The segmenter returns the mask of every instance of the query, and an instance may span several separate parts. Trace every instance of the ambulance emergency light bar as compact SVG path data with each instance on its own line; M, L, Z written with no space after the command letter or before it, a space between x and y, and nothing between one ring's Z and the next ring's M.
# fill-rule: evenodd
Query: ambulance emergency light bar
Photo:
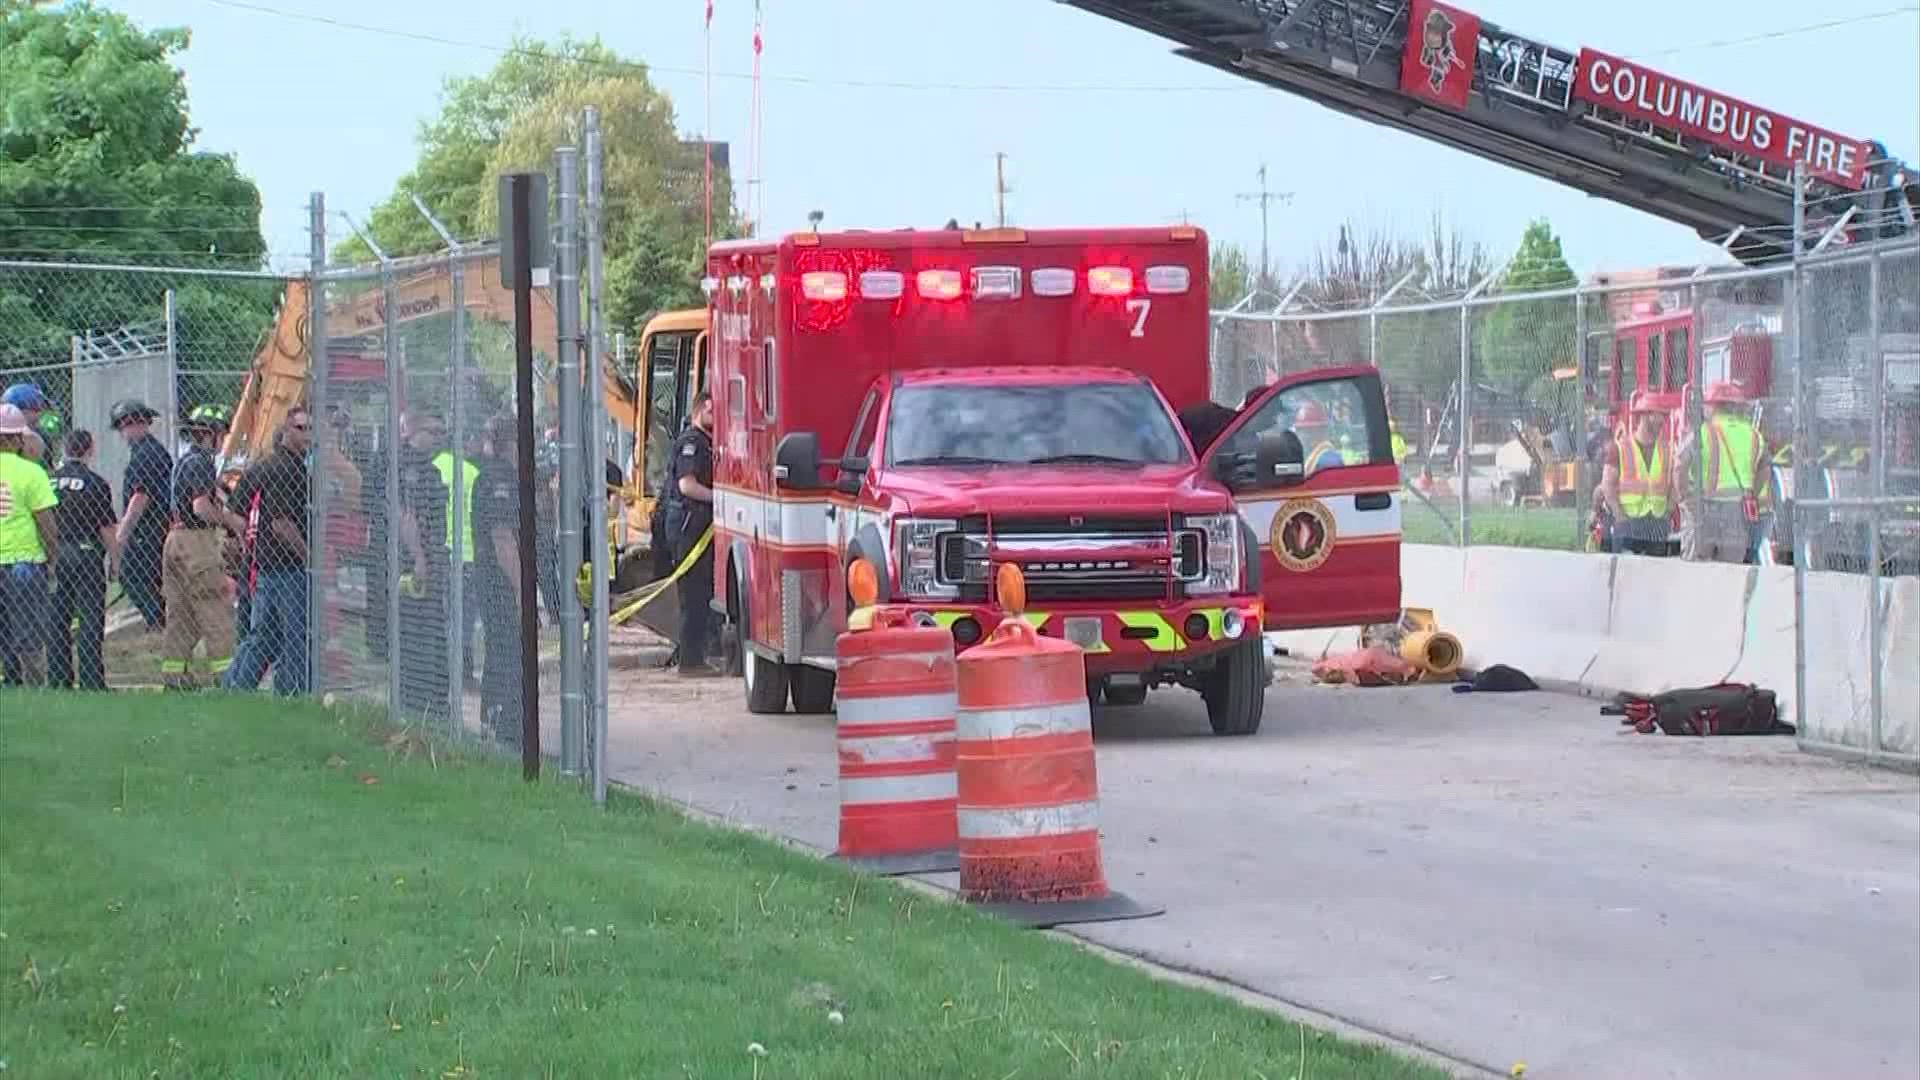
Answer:
M1013 300L1023 296L1023 271L1017 266L981 266L965 271L947 268L922 269L913 276L916 295L925 300L948 301L969 297L974 300ZM848 300L856 281L860 299L887 301L899 299L906 290L906 275L895 270L866 270L852 282L844 271L804 271L800 276L801 294L808 301L834 303ZM1100 265L1085 271L1088 295L1122 297L1134 294L1135 272L1127 266ZM1079 272L1063 266L1034 269L1024 282L1036 297L1073 296L1078 284ZM1182 265L1148 266L1142 276L1147 294L1178 295L1190 291L1192 274ZM710 276L702 279L702 290L710 297L722 284L719 278ZM745 289L747 278L730 276L725 283L735 294ZM761 289L771 292L776 284L771 274L760 278Z

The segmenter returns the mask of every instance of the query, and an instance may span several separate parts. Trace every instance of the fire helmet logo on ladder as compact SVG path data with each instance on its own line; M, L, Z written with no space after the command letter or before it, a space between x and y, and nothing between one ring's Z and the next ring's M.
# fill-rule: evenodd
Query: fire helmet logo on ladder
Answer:
M1281 505L1274 515L1270 529L1270 546L1276 558L1284 569L1294 572L1308 572L1321 566L1330 555L1336 538L1336 523L1324 503L1315 498L1303 497L1288 500Z
M1400 88L1403 93L1460 110L1464 110L1477 56L1480 22L1476 15L1430 0L1413 0L1408 13L1408 31L1401 69Z

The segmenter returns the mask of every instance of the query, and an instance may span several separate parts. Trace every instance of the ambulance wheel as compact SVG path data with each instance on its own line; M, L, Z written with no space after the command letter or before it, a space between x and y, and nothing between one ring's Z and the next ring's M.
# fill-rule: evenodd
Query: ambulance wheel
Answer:
M1138 706L1144 703L1149 689L1144 683L1134 686L1124 686L1108 683L1104 690L1106 704L1117 707L1127 707Z
M743 641L741 650L746 698L749 711L755 714L783 714L786 710L789 683L787 665L762 657L750 644Z
M793 711L798 714L817 715L833 712L836 673L803 664L788 665L787 673Z
M1201 692L1207 708L1209 723L1215 735L1252 735L1258 731L1263 715L1266 679L1266 659L1262 650L1262 637L1255 635L1225 653L1203 682Z

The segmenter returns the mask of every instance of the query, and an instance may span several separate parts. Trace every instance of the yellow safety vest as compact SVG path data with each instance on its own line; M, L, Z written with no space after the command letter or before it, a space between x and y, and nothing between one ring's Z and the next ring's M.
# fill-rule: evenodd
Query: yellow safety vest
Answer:
M1760 460L1760 450L1758 434L1750 421L1742 417L1723 417L1714 418L1702 428L1700 453L1707 464L1704 492L1709 495L1743 495L1752 490ZM1723 470L1724 458L1732 459Z
M1638 441L1629 436L1623 436L1617 443L1620 473L1618 483L1620 507L1629 518L1662 517L1668 513L1668 499L1665 478L1665 454L1661 439L1655 441L1650 461L1642 458Z
M1392 455L1396 463L1404 463L1408 452L1408 444L1398 430L1397 425L1390 422L1390 436Z
M462 490L465 530L461 544L463 563L472 563L474 556L472 517L472 495L480 470L468 459L462 463ZM454 459L450 452L443 451L432 460L448 493L445 523L447 547L453 547L453 522L454 518L453 491L453 477Z

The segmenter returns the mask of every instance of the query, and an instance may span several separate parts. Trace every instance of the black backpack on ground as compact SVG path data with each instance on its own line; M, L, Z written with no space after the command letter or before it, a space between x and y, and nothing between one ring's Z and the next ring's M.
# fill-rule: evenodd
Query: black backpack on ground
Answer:
M1645 735L1657 728L1667 735L1712 736L1794 734L1795 728L1778 717L1776 693L1747 684L1723 683L1706 687L1678 689L1650 696L1620 694L1612 706L1602 708L1602 714L1623 716L1622 723Z

